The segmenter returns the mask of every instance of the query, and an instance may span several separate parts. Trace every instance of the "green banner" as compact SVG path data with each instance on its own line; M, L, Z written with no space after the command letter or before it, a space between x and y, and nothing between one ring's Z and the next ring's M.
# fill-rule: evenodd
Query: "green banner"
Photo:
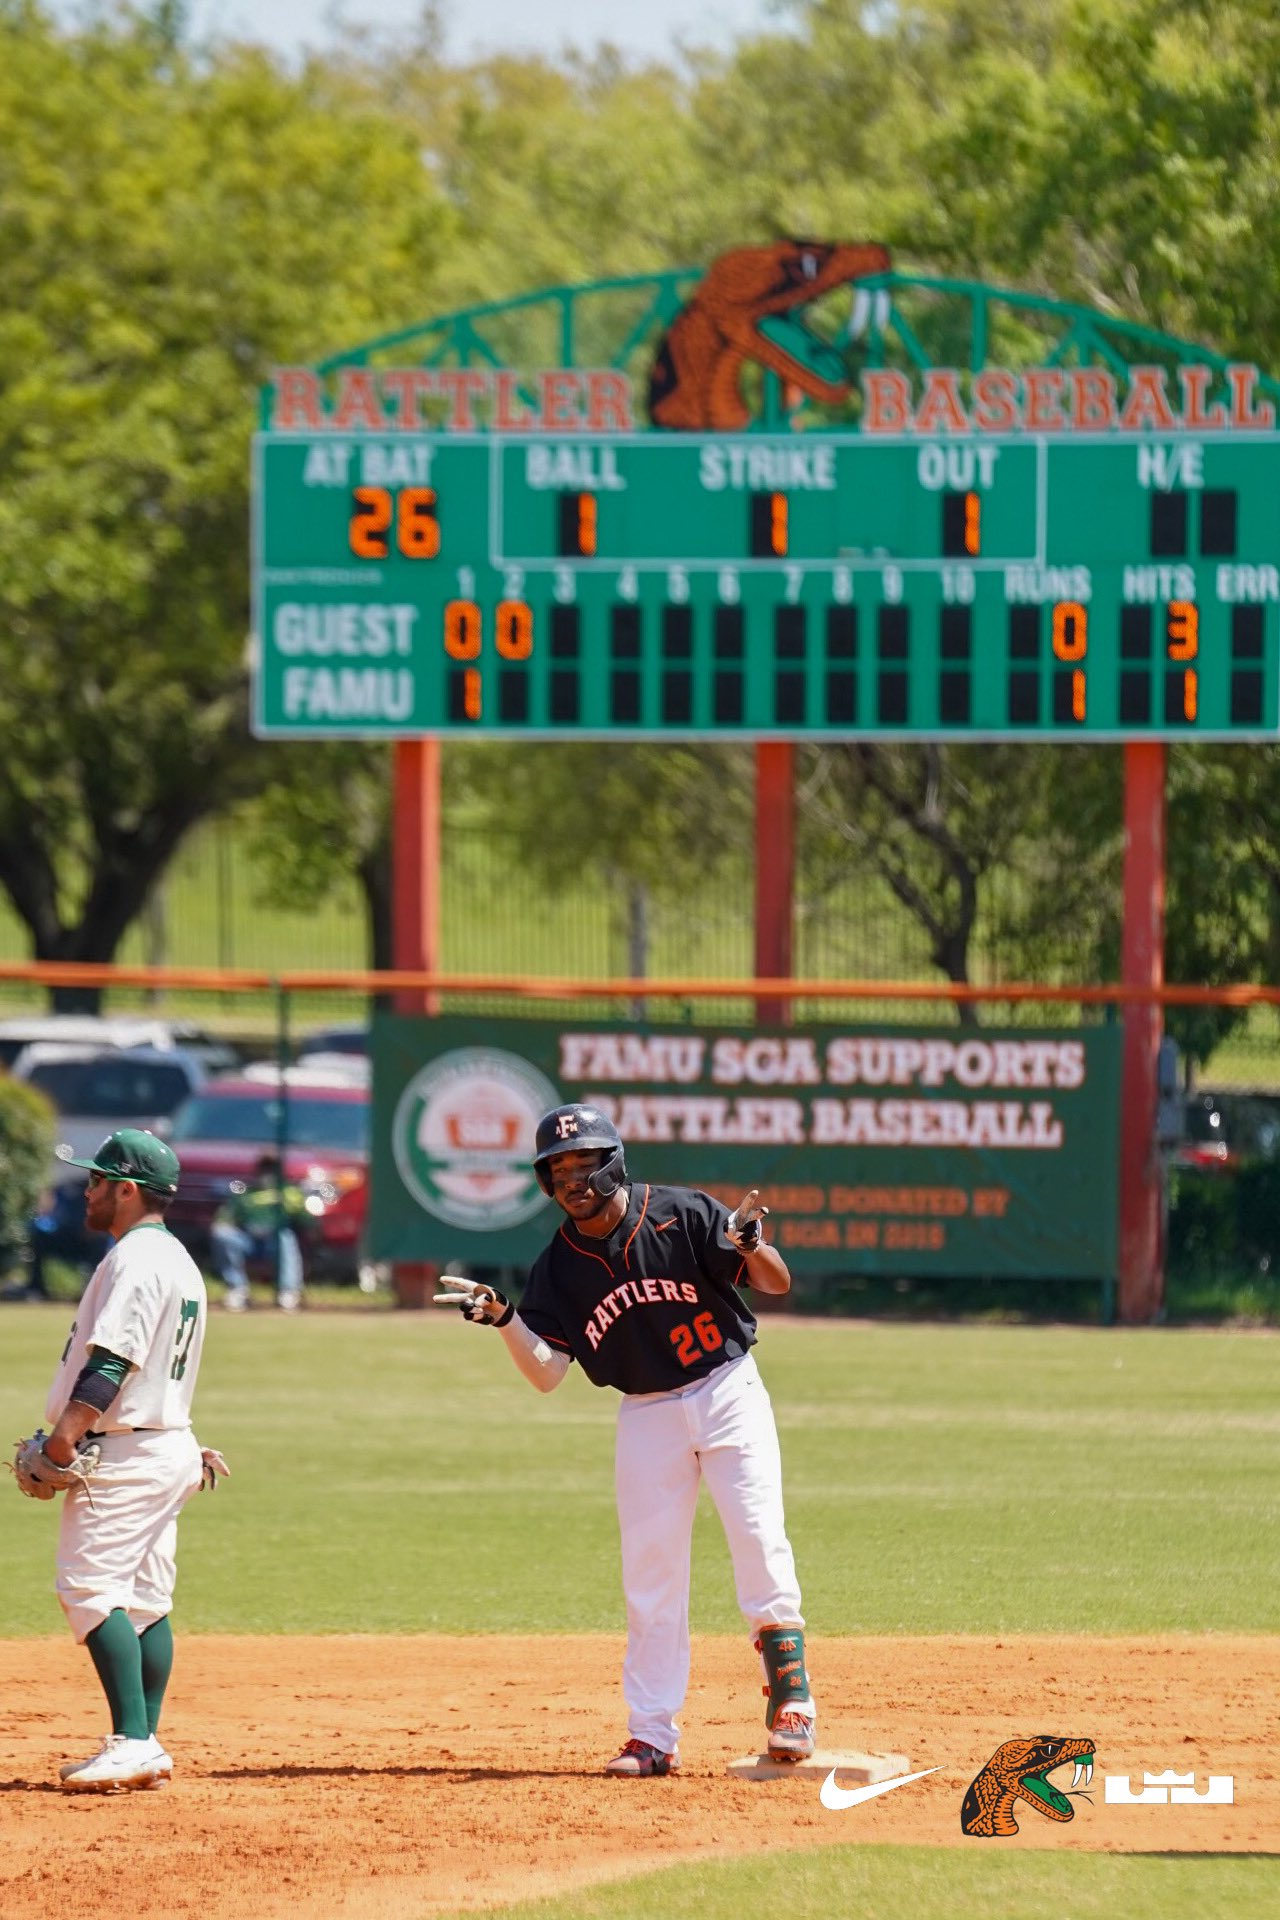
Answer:
M530 1166L536 1122L544 1111L567 1100L588 1100L611 1116L624 1140L632 1178L704 1188L733 1205L748 1187L759 1187L771 1210L770 1233L794 1272L1107 1279L1116 1268L1120 1029L992 1031L831 1027L784 1030L586 1025L527 1019L380 1017L374 1028L374 1122L370 1251L372 1258L498 1266L528 1264L555 1231L560 1215L538 1185Z

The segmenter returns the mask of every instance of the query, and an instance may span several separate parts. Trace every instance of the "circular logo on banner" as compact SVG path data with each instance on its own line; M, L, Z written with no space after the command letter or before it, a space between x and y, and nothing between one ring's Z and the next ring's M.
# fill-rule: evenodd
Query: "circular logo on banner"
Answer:
M561 1100L557 1089L522 1057L497 1049L461 1048L439 1056L411 1079L397 1104L392 1127L393 1154L404 1186L428 1212L452 1224L477 1232L512 1227L531 1217L548 1202L530 1163L537 1121Z

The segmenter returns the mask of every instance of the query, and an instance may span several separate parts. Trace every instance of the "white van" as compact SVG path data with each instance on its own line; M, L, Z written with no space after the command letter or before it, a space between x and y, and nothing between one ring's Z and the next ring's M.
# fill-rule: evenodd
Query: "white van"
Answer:
M0 1066L11 1067L21 1052L31 1044L62 1045L75 1049L150 1048L162 1051L177 1048L199 1055L211 1072L238 1066L240 1058L235 1049L193 1024L139 1015L52 1014L14 1017L0 1020Z
M210 1080L209 1070L197 1054L179 1047L75 1047L60 1041L31 1043L14 1060L11 1073L44 1093L57 1111L57 1141L71 1152L57 1155L48 1173L52 1185L69 1179L83 1181L83 1173L67 1167L66 1158L90 1158L106 1136L128 1125L163 1133L178 1107Z

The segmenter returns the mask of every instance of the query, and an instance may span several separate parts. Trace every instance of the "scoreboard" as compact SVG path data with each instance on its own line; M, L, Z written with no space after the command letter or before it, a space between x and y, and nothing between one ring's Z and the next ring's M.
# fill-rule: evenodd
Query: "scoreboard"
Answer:
M1280 729L1280 437L1273 433L872 435L837 431L773 433L264 432L255 437L253 561L256 732L265 736L744 737L1017 739L1274 738Z

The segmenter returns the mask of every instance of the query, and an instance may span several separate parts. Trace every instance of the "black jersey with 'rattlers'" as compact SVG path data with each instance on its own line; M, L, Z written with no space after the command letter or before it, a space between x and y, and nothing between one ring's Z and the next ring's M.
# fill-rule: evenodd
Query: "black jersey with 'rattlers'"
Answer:
M624 1218L606 1238L588 1238L567 1220L532 1268L519 1310L524 1322L549 1345L574 1357L594 1385L615 1387L626 1395L661 1392L684 1386L743 1354L756 1342L755 1319L738 1288L746 1283L743 1258L723 1235L728 1210L706 1193L687 1188L633 1184Z

